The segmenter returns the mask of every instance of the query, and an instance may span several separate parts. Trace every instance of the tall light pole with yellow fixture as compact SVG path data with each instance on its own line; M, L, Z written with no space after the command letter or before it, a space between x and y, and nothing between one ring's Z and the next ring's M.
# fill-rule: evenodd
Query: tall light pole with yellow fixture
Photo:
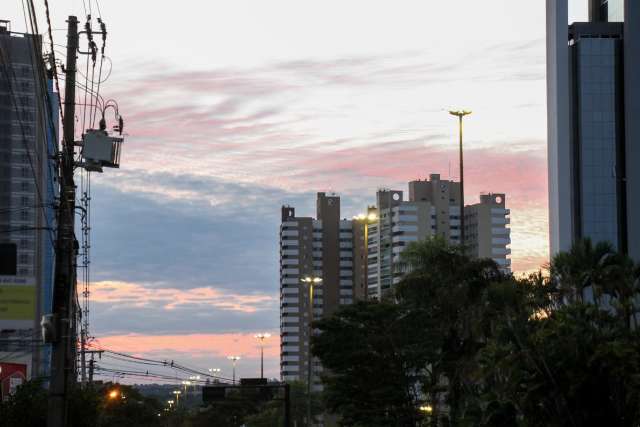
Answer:
M307 350L308 359L307 362L307 422L310 427L312 425L311 418L311 394L312 372L312 362L313 360L311 352L311 338L313 334L313 327L312 325L314 312L313 311L313 291L314 285L320 285L322 282L322 278L313 276L306 276L300 280L301 282L307 285L309 290L309 310Z
M264 356L263 358L264 352L264 340L269 338L272 335L268 333L260 333L253 336L258 339L260 343L261 357L261 365L260 374L261 372L260 379L264 378Z
M369 225L377 223L378 217L376 213L370 212L367 214L360 214L353 217L354 221L362 222L364 227L364 279L365 287L367 282L368 276L368 227ZM368 294L368 286L365 290L365 299Z
M233 371L233 380L232 382L234 386L236 383L236 364L241 358L240 356L232 355L230 356L228 356L227 359L232 361Z
M460 239L460 244L464 251L465 244L464 209L464 174L463 151L463 118L473 112L465 110L459 110L457 111L448 111L452 115L458 117L459 121L459 147L460 169Z

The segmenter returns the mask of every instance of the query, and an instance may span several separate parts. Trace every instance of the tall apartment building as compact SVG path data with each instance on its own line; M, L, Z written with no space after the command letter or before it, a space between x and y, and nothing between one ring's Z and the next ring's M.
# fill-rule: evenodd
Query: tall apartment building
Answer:
M465 206L465 237L467 252L474 258L492 258L504 272L511 272L511 260L507 257L511 254L510 243L510 230L507 226L510 222L510 210L506 208L506 194L491 193L480 195L480 203Z
M287 381L300 380L306 383L309 365L311 365L313 390L321 390L322 387L318 376L323 369L317 360L311 361L309 350L310 322L331 314L340 306L352 303L355 296L364 294L362 278L363 270L362 266L363 228L362 224L340 218L340 197L318 192L316 218L308 217L297 217L293 207L282 206L282 220L280 230L280 267L281 379ZM323 280L313 287L313 303L311 304L310 286L302 280L306 278L318 278Z
M609 241L619 250L627 253L636 260L640 260L640 146L640 51L640 3L636 0L589 0L589 22L578 22L568 25L568 0L547 0L547 73L550 245L552 254L569 249L577 239L590 238L595 241Z
M56 95L46 77L38 52L41 41L39 36L11 33L8 21L0 21L0 256L0 344L0 361L24 365L29 378L33 375L47 375L49 365L47 348L32 345L40 337L40 317L51 310L54 252L53 244L55 223L54 206L56 194L55 169L50 157L56 152L58 120L52 123L51 117L58 118Z
M404 200L402 191L394 190L378 190L376 210L378 214L378 222L368 226L368 260L367 293L370 298L378 298L401 280L401 274L396 268L403 250L410 243L439 235L451 244L460 244L461 228L459 201L460 189L459 183L447 180L442 180L438 174L431 174L430 179L409 182L409 201ZM510 272L510 246L509 211L505 206L505 194L481 194L480 203L465 206L465 244L472 256L491 258L506 272Z

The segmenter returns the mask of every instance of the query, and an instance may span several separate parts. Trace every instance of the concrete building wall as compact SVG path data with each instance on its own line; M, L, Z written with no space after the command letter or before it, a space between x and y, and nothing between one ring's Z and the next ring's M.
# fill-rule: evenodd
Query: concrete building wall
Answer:
M568 0L547 0L546 7L547 13L546 17L547 33L546 49L547 63L547 105L549 206L550 250L552 256L558 252L567 250L571 247L573 234L572 219L572 178L570 165L572 160L570 132L571 127L570 110L570 82L568 40Z
M293 207L283 206L280 230L280 290L281 310L280 314L281 342L281 379L287 381L299 380L307 382L310 355L310 323L332 313L340 306L353 303L354 299L363 294L364 282L356 279L364 261L362 227L357 228L351 220L340 219L340 197L318 192L317 199L317 219L309 217L297 217ZM313 390L320 391L322 387L319 376L323 368L315 357L311 364ZM313 286L313 304L311 304L310 286L302 281L306 277L319 277L323 281ZM356 260L358 254L362 257L358 264Z
M437 218L435 225L435 233L446 240L456 244L460 243L460 234L459 230L460 224L459 210L460 200L460 184L456 182L448 180L442 180L439 174L431 174L429 180L423 180L411 181L409 184L409 201L415 202L420 201L424 201L429 202L434 207Z
M511 261L509 257L511 253L509 246L511 242L509 225L510 221L510 212L506 207L506 194L490 194L481 194L479 203L465 206L465 236L468 251L473 257L493 259L501 268L503 272L507 273L511 272Z

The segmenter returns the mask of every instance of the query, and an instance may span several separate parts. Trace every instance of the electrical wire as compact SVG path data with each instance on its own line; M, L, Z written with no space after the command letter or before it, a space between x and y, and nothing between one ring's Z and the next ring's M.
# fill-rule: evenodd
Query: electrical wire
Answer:
M120 352L115 351L100 347L95 347L98 349L103 351L107 354L118 356L125 359L130 359L134 363L149 365L161 366L181 371L187 373L224 381L232 381L232 379L227 378L215 375L182 365L172 360L170 362L167 360L159 360L135 356Z
M46 17L49 38L51 46L51 70L53 74L56 85L56 89L59 95L58 97L59 111L60 116L62 121L64 120L63 110L61 101L59 80L56 67L56 59L55 55L54 42L52 34L53 29L51 25L49 5L48 0L44 0Z

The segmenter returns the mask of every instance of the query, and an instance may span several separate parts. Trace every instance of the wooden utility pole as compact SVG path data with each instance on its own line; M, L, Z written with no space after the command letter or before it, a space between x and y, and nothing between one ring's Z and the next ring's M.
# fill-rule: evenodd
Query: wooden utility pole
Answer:
M67 427L68 400L69 390L76 382L74 357L75 341L74 331L75 315L75 294L77 245L74 232L75 212L74 156L75 134L74 124L75 114L76 57L78 49L78 22L76 16L69 16L68 23L66 70L65 75L66 79L64 102L63 141L60 163L60 201L57 218L56 264L53 297L53 315L55 333L52 345L52 361L47 420L47 427Z

